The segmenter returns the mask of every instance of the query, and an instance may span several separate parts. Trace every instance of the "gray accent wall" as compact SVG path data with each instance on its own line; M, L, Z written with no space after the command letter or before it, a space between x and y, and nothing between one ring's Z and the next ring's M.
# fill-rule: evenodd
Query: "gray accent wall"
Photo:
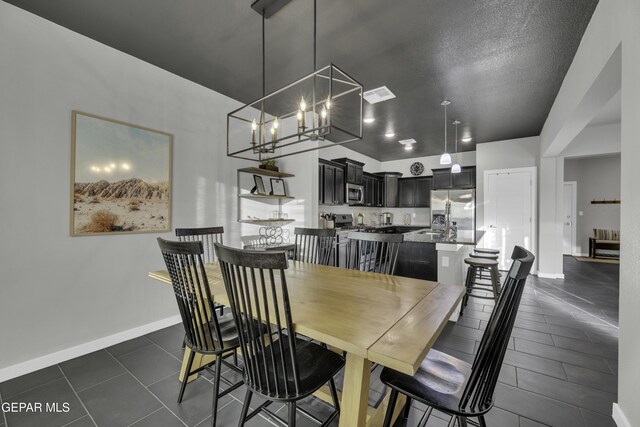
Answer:
M589 237L593 236L593 228L620 230L620 205L612 204L591 204L591 200L614 199L620 199L620 188L621 160L620 155L611 155L609 156L595 157L576 159L565 159L564 181L577 181L577 210L578 214L576 218L576 252L583 254L588 254ZM581 210L583 215L578 215Z

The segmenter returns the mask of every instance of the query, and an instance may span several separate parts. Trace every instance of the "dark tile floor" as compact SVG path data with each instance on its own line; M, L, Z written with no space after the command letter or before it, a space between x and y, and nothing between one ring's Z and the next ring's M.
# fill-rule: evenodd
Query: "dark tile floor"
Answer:
M488 416L488 425L498 427L571 426L600 427L615 426L610 415L617 391L618 265L581 262L565 257L565 280L551 280L532 277L528 281L495 396L496 404ZM181 326L173 326L121 344L0 384L0 402L34 402L69 403L70 411L53 413L2 413L0 427L39 426L204 426L209 424L212 387L209 376L201 377L187 387L183 404L176 404L178 389L177 376L180 368L182 333ZM486 300L472 300L458 324L449 323L434 347L471 362L492 307ZM236 425L245 389L241 388L220 400L218 426ZM304 407L321 418L329 414L330 408L311 397L304 402ZM379 402L385 389L379 380L377 368L372 379L369 403ZM397 426L416 426L425 406L414 403L409 419L398 421ZM448 419L444 414L434 413L427 426L446 426ZM266 418L259 416L250 421L249 426L271 426ZM275 405L271 408L284 418L287 408ZM299 426L315 425L306 418L299 416ZM237 379L235 371L227 371L224 375L233 381Z

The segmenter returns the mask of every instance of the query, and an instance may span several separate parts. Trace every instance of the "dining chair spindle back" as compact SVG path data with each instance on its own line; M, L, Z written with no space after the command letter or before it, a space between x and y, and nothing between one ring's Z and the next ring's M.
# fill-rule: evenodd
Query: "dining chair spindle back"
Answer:
M310 395L329 381L335 409L324 424L328 424L338 415L339 409L337 394L333 378L344 365L344 360L341 356L310 341L302 340L296 336L285 271L289 267L285 252L246 251L216 244L216 250L232 313L240 334L240 343L244 361L244 378L247 388L239 425L243 424L262 410L275 417L266 407L276 401L289 403L289 426L295 426L297 401ZM248 414L251 397L255 392L267 400L261 405Z

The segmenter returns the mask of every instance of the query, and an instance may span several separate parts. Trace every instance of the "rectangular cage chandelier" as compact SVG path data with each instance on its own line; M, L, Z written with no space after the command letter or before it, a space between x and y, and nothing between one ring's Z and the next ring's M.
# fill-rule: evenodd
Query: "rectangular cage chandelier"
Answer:
M227 115L227 156L255 161L261 161L280 158L309 151L342 144L362 139L363 87L360 83L332 63L302 78L232 112Z

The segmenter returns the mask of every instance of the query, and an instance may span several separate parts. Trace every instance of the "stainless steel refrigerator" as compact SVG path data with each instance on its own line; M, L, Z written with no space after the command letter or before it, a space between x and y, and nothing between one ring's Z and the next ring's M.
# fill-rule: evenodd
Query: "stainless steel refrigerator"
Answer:
M446 226L445 214L447 202L450 202L450 222L456 222L457 231L475 231L475 189L469 189L467 190L435 190L431 191L431 228L437 230L444 230Z

